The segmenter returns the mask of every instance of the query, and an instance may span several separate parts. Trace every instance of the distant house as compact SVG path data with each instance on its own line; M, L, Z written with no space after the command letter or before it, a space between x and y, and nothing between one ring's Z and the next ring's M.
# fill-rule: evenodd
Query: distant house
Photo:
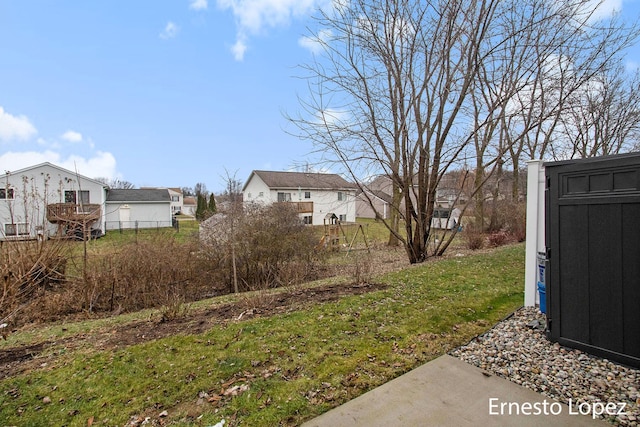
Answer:
M390 178L385 175L379 175L370 182L366 184L361 184L362 190L356 195L357 203L357 217L361 218L380 219L389 219L391 212L392 200L392 183Z
M386 175L379 175L369 183L362 185L363 191L358 192L357 197L357 216L364 218L379 218L388 219L392 208L392 182L390 177ZM457 180L448 176L441 181L436 193L437 200L434 205L436 209L435 217L439 220L433 222L433 227L438 228L453 228L459 220L459 216L460 210L454 208L454 206L466 203L467 199L461 190ZM444 219L449 218L449 214L444 212L451 212L451 220L447 221ZM403 206L402 200L399 207ZM413 194L411 199L415 201Z
M182 213L183 208L184 204L184 198L181 188L151 187L141 187L140 190L159 190L168 191L170 199L171 212L173 216Z
M184 199L182 191L180 188L168 188L168 190L171 202L171 209L172 215L180 214L182 212L183 208Z
M106 230L134 228L153 228L168 227L172 226L172 221L171 198L168 189L150 189L112 189L107 191L106 210Z
M365 189L358 192L356 196L356 216L360 218L383 219L388 219L390 216L392 201L392 196L383 191Z
M184 215L186 215L195 217L197 206L197 201L195 197L191 196L184 196L183 201L183 205L181 213Z
M103 234L105 229L106 184L99 182L47 162L7 173L0 178L0 240L47 238L56 236L63 237L81 237L85 233L95 236Z
M336 174L311 173L303 172L286 172L254 170L249 177L242 190L244 202L263 203L291 203L295 205L301 217L306 224L317 225L323 225L326 215L333 213L342 222L355 222L356 216L356 194L357 186Z

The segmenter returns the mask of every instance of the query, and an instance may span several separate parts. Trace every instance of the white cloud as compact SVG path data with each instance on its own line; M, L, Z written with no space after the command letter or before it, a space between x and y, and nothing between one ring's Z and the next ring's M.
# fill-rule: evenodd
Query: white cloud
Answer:
M193 10L206 10L208 7L208 1L206 0L191 0L190 3L189 8Z
M266 29L289 25L292 19L310 14L318 5L327 3L327 0L217 0L217 6L223 10L231 10L236 19L237 31L237 40L231 49L236 60L242 60L247 47L247 40L250 35L256 35L265 31Z
M633 61L627 61L625 65L625 68L627 72L634 73L638 72L640 69L640 63Z
M76 170L82 175L93 178L99 177L114 178L120 178L120 176L117 172L116 167L116 162L115 158L111 153L99 151L93 157L86 159L82 157L73 155L62 161L58 164L61 166L72 171Z
M244 40L240 38L238 38L235 43L231 48L231 50L233 54L236 61L242 61L244 57L244 55L247 49L247 46Z
M67 130L62 136L61 134L61 138L69 142L75 143L82 142L83 138L81 133L71 130Z
M594 10L591 20L594 21L611 18L615 13L621 12L622 8L622 0L591 0L588 5L589 10Z
M351 119L351 114L347 111L343 111L331 108L327 108L321 111L316 111L316 123L321 124L328 126L335 126L340 127L348 125Z
M179 28L174 22L170 21L166 24L166 25L164 29L159 35L159 37L166 40L166 39L170 39L176 37L177 33L179 32Z
M7 171L13 171L32 166L45 162L49 162L69 170L91 178L101 177L112 178L120 178L120 174L117 171L115 158L111 153L98 151L95 156L87 159L79 156L72 155L64 159L59 153L48 150L41 152L30 151L26 152L6 152L0 156L0 173Z
M26 116L22 115L18 116L14 116L8 113L0 106L0 141L23 140L27 140L37 134L37 130Z
M299 45L315 54L317 54L321 52L323 48L323 44L327 42L331 38L333 34L331 30L326 29L318 32L318 33L315 37L305 36L301 37L298 41Z

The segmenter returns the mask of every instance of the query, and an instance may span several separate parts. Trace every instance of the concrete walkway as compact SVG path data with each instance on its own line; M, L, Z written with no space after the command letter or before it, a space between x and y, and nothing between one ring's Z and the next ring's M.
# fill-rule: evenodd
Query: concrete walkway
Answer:
M581 415L575 404L570 407L502 378L484 373L478 368L446 354L426 364L308 422L302 427L379 426L391 427L400 426L581 426L601 427L611 425L603 421L593 419L591 415Z

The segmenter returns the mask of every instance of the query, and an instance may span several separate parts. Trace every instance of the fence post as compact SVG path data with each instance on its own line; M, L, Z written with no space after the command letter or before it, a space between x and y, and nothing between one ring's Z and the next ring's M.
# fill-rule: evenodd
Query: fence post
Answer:
M535 306L536 302L537 276L537 260L538 252L544 252L546 249L545 236L545 171L542 160L530 160L528 164L527 187L526 239L525 276L525 287L524 306Z

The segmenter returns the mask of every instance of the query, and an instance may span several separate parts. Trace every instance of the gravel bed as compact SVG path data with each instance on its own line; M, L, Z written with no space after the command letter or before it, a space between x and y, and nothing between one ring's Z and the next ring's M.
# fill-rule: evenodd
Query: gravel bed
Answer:
M535 308L526 307L520 309L487 332L475 338L467 344L452 351L451 355L491 373L504 378L566 404L572 403L574 410L592 408L612 402L619 408L621 403L625 403L624 414L614 416L602 414L598 417L616 425L629 426L640 426L640 370L631 368L573 349L563 347L546 339L544 334L545 316ZM588 415L593 416L593 409Z

